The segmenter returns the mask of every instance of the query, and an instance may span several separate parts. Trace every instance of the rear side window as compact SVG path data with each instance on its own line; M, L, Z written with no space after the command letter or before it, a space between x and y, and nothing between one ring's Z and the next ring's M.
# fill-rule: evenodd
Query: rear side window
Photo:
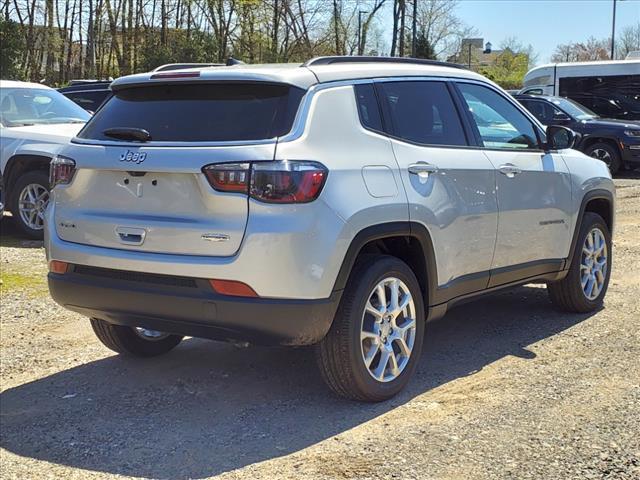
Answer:
M118 91L101 108L78 136L86 139L115 140L103 134L105 129L118 127L141 128L149 132L153 141L205 142L214 141L241 141L270 139L288 133L291 127L304 90L286 85L251 83L201 83L203 84L159 85L130 88Z
M363 126L368 129L380 132L383 132L383 126L379 107L373 84L360 84L355 86L355 91L360 120Z
M445 83L432 81L403 81L401 82L383 82L379 84L385 109L391 121L392 132L394 136L415 143L433 145L464 146L468 143L456 108Z

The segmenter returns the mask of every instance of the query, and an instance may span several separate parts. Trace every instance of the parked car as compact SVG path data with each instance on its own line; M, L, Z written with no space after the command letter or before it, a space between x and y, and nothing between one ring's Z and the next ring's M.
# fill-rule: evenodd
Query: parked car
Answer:
M588 155L599 159L606 163L612 173L616 173L621 167L630 167L634 168L640 166L640 122L632 122L620 120L602 118L582 105L569 99L560 97L537 95L518 95L514 97L524 106L544 125L560 125L565 126L580 134L575 147Z
M549 64L535 67L528 71L524 78L524 84L521 94L555 95L572 99L585 106L599 115L604 117L628 120L640 120L640 59L631 59L616 61L607 60L603 61L564 63Z
M553 303L571 312L589 312L601 307L609 280L615 189L606 165L571 148L574 133L563 127L544 128L518 102L480 74L436 62L394 58L327 57L310 60L300 67L247 65L168 74L147 73L117 79L112 85L113 95L51 165L55 201L47 211L46 245L51 295L59 304L89 317L95 334L107 347L119 353L148 357L163 354L177 346L184 335L224 340L235 339L263 344L314 345L320 371L329 387L342 397L378 402L392 397L406 385L421 359L426 320L438 318L459 301L526 283L546 283Z
M41 84L1 80L0 85L0 172L4 182L3 195L6 210L11 212L19 228L27 235L34 238L43 238L44 213L49 199L49 162L57 153L60 147L68 142L80 129L90 117L89 113L55 90Z
M82 81L74 80L68 86L58 89L58 91L91 113L94 113L104 102L111 94L109 86L113 80L99 81Z

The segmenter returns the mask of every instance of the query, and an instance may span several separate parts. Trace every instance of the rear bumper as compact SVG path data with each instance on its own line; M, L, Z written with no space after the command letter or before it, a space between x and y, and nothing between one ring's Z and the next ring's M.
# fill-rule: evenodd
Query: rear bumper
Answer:
M67 274L49 273L48 279L50 292L54 300L64 307L90 317L96 317L115 324L142 327L177 334L221 340L234 339L269 345L307 345L316 343L324 337L330 328L340 297L340 292L334 292L328 299L308 300L249 298L220 295L213 291L206 280L139 273L88 267L71 267Z

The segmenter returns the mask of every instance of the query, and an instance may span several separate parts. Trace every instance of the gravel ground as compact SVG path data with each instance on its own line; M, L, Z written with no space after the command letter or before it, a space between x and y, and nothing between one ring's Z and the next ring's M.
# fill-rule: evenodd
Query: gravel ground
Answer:
M604 310L590 315L557 314L541 286L527 286L456 308L443 319L428 325L425 351L416 376L406 391L392 401L376 405L365 405L339 400L328 393L317 374L309 349L240 347L191 338L164 358L138 361L119 358L97 343L86 319L57 307L46 293L44 252L39 244L15 239L9 219L4 219L0 251L2 268L0 349L1 387L0 475L5 479L140 477L144 478L311 479L433 479L466 478L533 479L640 479L640 179L637 174L618 180L617 224L614 240L615 267Z

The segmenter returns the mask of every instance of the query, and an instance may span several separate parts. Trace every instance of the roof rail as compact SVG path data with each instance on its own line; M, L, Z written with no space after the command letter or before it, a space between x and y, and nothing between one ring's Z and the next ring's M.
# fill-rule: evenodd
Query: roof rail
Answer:
M407 64L430 65L449 67L463 69L467 69L464 65L428 59L420 59L408 57L364 56L325 56L323 57L316 57L309 60L302 65L304 67L323 65L327 65L343 63L400 63Z

